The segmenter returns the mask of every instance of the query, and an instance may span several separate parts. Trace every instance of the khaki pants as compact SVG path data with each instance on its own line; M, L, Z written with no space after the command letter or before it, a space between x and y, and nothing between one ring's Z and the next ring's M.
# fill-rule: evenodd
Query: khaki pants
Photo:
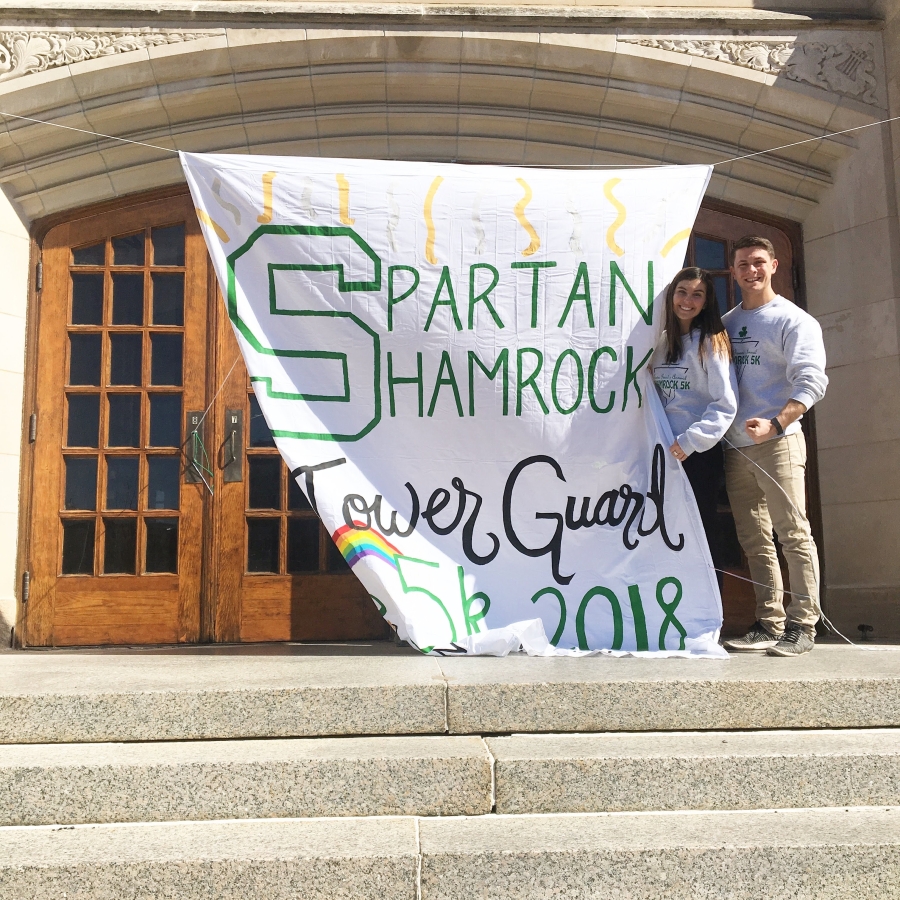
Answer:
M820 614L818 586L819 578L818 556L806 516L805 497L806 441L801 431L755 445L725 451L726 485L740 543L748 559L755 590L757 619L772 633L781 634L786 623L799 625L812 636ZM787 562L792 595L787 612L784 606L783 584L773 537L773 525Z

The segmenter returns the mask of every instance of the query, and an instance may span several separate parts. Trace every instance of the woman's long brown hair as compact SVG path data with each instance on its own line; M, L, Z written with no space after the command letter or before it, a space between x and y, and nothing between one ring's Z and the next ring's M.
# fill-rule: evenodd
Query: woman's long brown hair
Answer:
M701 280L705 286L706 298L703 308L691 323L691 330L700 329L699 358L703 365L708 338L713 352L730 360L732 356L731 345L720 314L716 298L714 281L709 272L698 267L687 267L678 272L667 288L665 306L666 352L666 363L670 365L679 361L682 354L682 346L680 324L674 312L674 295L678 284L684 281Z

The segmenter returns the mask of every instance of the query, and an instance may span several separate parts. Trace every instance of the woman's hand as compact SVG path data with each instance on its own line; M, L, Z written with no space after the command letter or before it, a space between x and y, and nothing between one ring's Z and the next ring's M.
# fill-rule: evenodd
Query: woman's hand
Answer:
M670 451L674 457L678 460L683 462L686 459L687 455L680 446L676 440L670 447Z

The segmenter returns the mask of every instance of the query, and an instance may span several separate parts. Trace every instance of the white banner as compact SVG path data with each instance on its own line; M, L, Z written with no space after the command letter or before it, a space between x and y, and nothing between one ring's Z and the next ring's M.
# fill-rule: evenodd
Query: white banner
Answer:
M568 171L356 160L181 154L181 158L230 316L265 418L287 463L351 567L398 634L425 653L503 653L520 647L543 654L607 651L718 655L721 603L702 527L686 477L667 451L672 440L646 366L658 336L665 286L680 266L711 169L699 166L603 171Z

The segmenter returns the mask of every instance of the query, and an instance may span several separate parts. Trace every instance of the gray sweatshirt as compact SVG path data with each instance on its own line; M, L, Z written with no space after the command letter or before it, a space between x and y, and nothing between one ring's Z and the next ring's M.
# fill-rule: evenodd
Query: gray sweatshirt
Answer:
M737 384L734 369L729 359L714 353L708 339L702 364L699 357L699 330L695 329L682 338L682 357L673 364L666 364L665 333L651 360L653 377L668 420L679 445L686 454L708 451L720 441L733 421L737 410Z
M824 397L828 381L825 371L825 352L821 328L816 319L779 294L771 302L750 311L738 305L722 318L731 339L739 391L739 407L733 424L725 438L735 446L751 446L753 442L744 429L745 420L755 417L769 419L779 414L789 399L794 399L809 408ZM784 429L786 434L797 432L801 428L799 420Z

